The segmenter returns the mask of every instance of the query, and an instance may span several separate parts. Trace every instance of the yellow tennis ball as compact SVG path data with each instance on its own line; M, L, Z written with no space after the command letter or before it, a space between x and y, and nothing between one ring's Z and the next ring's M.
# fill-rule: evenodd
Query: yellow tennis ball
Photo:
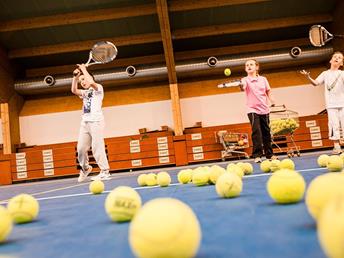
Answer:
M219 196L225 198L230 198L234 197L239 196L242 190L243 186L243 185L242 181L240 177L233 173L223 173L218 179L215 186L216 191Z
M13 227L13 223L12 218L10 214L6 208L0 205L0 243L5 241L10 233L11 233Z
M253 168L252 164L251 164L247 162L246 162L242 164L244 172L245 175L249 175L253 173Z
M153 186L157 185L157 178L156 174L152 173L148 173L150 174L147 174L146 178L146 182L147 186Z
M326 167L327 165L327 161L328 163L329 156L325 154L323 154L319 156L317 160L317 162L320 168L321 167Z
M137 181L138 185L140 186L144 186L148 185L146 183L147 176L146 174L142 174L138 176Z
M191 169L183 169L185 170L181 170L178 174L177 176L178 182L179 182L183 184L187 184L187 183L191 182L192 178L193 170Z
M159 174L158 172L157 178L157 182L161 187L165 187L169 185L171 183L171 179L170 175L166 172L160 172Z
M317 220L323 208L327 203L330 200L337 195L341 195L344 194L344 176L340 173L327 173L316 177L316 178L311 181L308 187L306 194L305 203L306 201L307 208L311 216L316 220Z
M209 178L209 174L207 169L203 167L198 167L193 171L192 180L193 184L197 186L203 186L207 184L208 184Z
M344 196L337 196L328 203L324 208L318 220L317 227L318 238L321 246L327 257L334 258L343 258L344 256L344 208Z
M279 165L280 169L289 169L294 170L295 168L295 164L292 160L287 158L288 159L283 159L280 163Z
M299 202L303 197L305 190L306 184L304 179L301 174L295 171L287 169L282 169L277 171L270 177L267 183L267 190L270 196L275 202L284 204L288 203L292 203Z
M215 184L219 176L220 176L227 171L223 168L217 165L213 165L210 169L209 180L212 184Z
M235 166L230 166L227 170L227 172L236 174L236 175L240 177L241 180L244 175L244 170L238 165L233 165Z
M342 170L343 166L343 161L341 157L337 155L331 155L328 160L327 165L328 170L332 172L337 172Z
M18 224L23 223L25 223L33 221L38 216L39 210L39 204L37 200L32 196L28 194L20 194L10 199L8 203L7 208L12 217L14 222Z
M281 162L280 160L273 160L271 161L270 170L271 172L275 172L280 169L280 166L279 166Z
M224 73L226 76L230 76L231 74L231 72L230 68L226 68L224 71Z
M235 163L228 163L228 165L226 167L227 172L229 168L233 166L237 166L236 165Z
M126 186L119 186L111 191L108 195L105 201L105 208L106 212L112 221L120 222L129 221L134 217L137 212L141 207L141 203L142 203L140 195L133 188Z
M260 167L261 171L267 173L271 171L270 169L271 165L271 161L269 160L264 160L260 165Z
M170 198L157 198L146 203L131 222L129 228L129 243L132 250L136 257L145 258L155 258L159 257L178 258L188 258L195 257L200 245L201 237L201 229L197 218L191 208L179 200Z
M103 182L100 180L95 180L90 183L89 188L90 192L94 194L100 194L104 191L105 187Z

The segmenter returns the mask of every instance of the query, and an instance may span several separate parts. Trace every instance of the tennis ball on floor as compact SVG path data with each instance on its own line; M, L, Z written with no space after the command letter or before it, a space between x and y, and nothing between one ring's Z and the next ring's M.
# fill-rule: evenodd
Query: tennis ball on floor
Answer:
M319 156L317 160L317 162L320 168L321 167L326 167L327 165L327 161L328 163L329 156L325 154L323 154Z
M293 170L295 169L295 165L293 161L293 160L286 158L288 159L284 159L280 162L279 167L282 169L289 169Z
M130 224L129 229L129 243L132 251L136 257L145 258L169 257L170 258L188 258L195 257L199 248L201 240L201 230L200 225L196 216L189 206L179 200L170 198L157 198L146 203L134 218Z
M7 208L12 217L14 222L18 224L23 223L27 223L32 221L38 216L39 210L39 204L37 200L32 196L28 194L20 194L16 196L12 198L11 198L7 205Z
M327 203L330 200L337 195L344 195L344 176L340 173L327 173L316 177L316 178L311 181L308 187L306 194L305 202L307 206L308 211L313 218L317 220L323 208Z
M342 159L344 162L344 152L339 155Z
M240 177L233 173L223 173L218 179L215 186L217 194L221 197L226 198L230 198L234 197L239 196L242 190L243 185L242 181Z
M183 169L185 170L181 170L178 174L177 176L178 182L179 182L183 184L187 184L187 183L191 182L192 178L192 176L193 170L191 169Z
M260 167L261 171L267 173L271 171L270 169L271 165L271 161L269 160L264 160L260 165Z
M271 176L267 182L267 190L270 196L275 202L283 204L299 202L303 197L305 190L306 184L304 178L297 172L293 170L285 169L280 169Z
M244 166L244 173L245 175L249 175L253 173L253 168L252 164L251 164L247 162L245 162L243 166Z
M324 208L319 218L317 225L317 232L319 241L322 248L327 257L336 258L344 258L344 219L344 196L337 196L328 203Z
M224 71L225 76L230 76L231 75L231 71L230 68L226 68Z
M209 178L209 174L207 169L204 169L204 167L198 167L193 171L192 180L193 184L197 186L203 186L207 184L208 184Z
M215 184L219 176L220 176L227 171L223 168L217 165L213 165L210 169L209 182L213 184Z
M148 185L146 183L147 176L146 174L142 174L138 176L137 181L138 185L140 186L144 186Z
M160 172L159 174L158 172L157 178L157 182L161 187L165 187L169 185L171 183L171 179L170 175L166 172Z
M112 221L121 222L130 221L141 207L141 203L142 203L140 195L133 188L126 186L119 186L112 190L108 195L105 201L105 209L107 214Z
M341 156L335 155L331 155L328 160L327 165L328 170L332 172L337 172L342 170L343 166L343 160L339 157Z
M273 160L271 161L270 170L271 172L275 172L280 169L280 166L279 166L281 162L280 160Z
M150 174L147 174L146 179L146 185L149 186L153 186L157 185L157 178L156 174L152 173L148 173Z
M227 172L229 168L233 166L237 166L236 165L235 163L228 163L226 167Z
M239 176L239 177L241 180L244 175L244 172L242 168L238 165L236 165L229 167L227 170L227 172L237 174L235 175Z
M10 233L11 233L13 227L13 223L12 218L10 214L6 208L0 205L0 243L5 241Z
M90 192L94 194L101 194L104 190L105 187L103 182L100 180L95 180L90 183L89 188Z

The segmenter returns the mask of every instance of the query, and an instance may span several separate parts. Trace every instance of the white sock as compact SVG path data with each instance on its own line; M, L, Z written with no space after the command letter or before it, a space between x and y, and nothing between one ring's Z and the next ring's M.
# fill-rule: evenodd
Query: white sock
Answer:
M337 149L341 149L341 147L339 143L337 142L334 143L334 148Z

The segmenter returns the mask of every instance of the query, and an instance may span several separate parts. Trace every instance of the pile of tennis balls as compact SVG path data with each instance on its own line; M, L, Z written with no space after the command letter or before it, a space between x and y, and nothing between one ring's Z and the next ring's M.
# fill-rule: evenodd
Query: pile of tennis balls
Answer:
M169 186L171 182L171 178L169 174L167 172L163 171L157 174L153 173L143 174L139 175L137 179L137 182L139 186L155 186L160 185L158 186L164 187Z
M276 135L281 135L294 132L299 126L298 122L295 119L291 118L287 118L285 119L276 119L271 121L270 124L270 128L273 134Z

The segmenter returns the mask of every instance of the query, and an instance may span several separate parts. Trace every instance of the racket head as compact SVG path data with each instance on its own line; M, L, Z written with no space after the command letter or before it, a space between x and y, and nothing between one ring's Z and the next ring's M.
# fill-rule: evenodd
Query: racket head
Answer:
M108 63L112 61L116 58L118 51L116 47L113 43L106 41L100 41L102 42L97 42L92 48L90 52L90 57L94 62L95 63L99 63L103 64Z
M333 35L326 30L327 29L320 25L314 25L310 28L309 33L309 38L312 45L317 47L321 47L325 45L326 43L332 39L333 39Z

